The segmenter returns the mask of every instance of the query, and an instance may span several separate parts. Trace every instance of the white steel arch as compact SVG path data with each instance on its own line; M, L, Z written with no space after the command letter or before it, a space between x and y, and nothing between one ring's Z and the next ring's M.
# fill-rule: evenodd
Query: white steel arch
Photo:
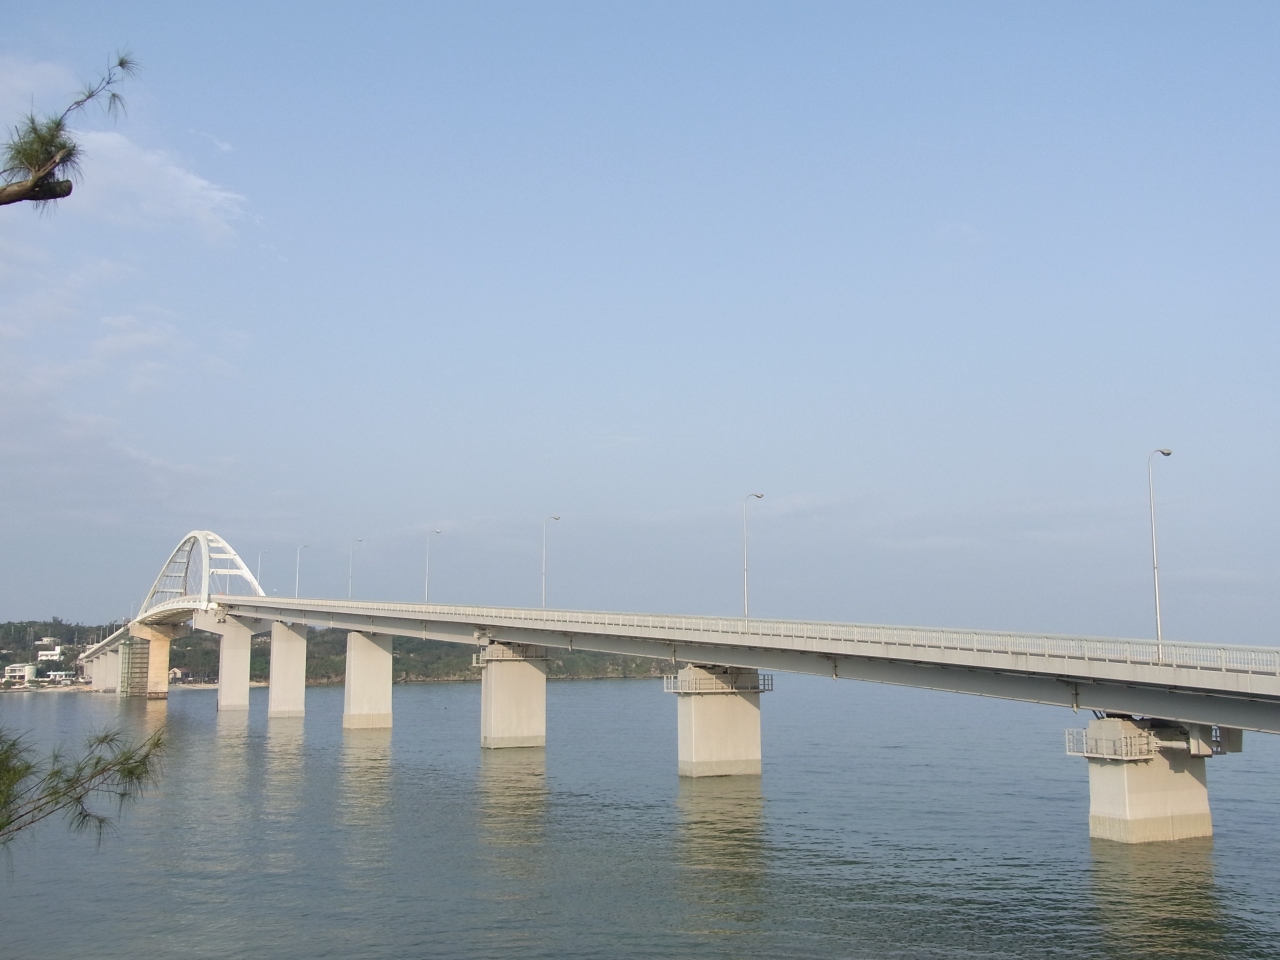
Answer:
M227 542L211 531L197 530L186 535L165 564L146 597L138 616L139 620L155 607L177 601L188 601L192 607L208 608L211 594L266 596L254 575Z

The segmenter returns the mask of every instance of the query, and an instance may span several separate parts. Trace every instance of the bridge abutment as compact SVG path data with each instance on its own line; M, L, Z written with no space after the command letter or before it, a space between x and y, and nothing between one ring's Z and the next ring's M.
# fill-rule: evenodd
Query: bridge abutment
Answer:
M761 740L760 693L772 689L772 677L747 668L688 664L677 675L664 678L665 690L677 694L678 724L678 774L683 777L696 777L761 774Z
M349 729L391 728L392 724L392 636L369 633L349 632L348 636L345 677L343 727Z
M481 667L481 747L487 749L529 747L544 747L546 740L546 690L547 660L545 647L516 643L490 643L475 655L475 663Z
M1085 731L1069 731L1068 752L1088 759L1090 794L1090 836L1126 843L1142 843L1212 836L1213 831L1207 782L1206 759L1218 752L1238 752L1243 742L1239 730L1219 729L1216 741L1213 727L1199 724L1177 724L1156 720L1108 717L1092 721Z
M278 621L272 621L271 635L268 718L304 717L305 711L305 696L307 637L307 626L300 624L289 624Z

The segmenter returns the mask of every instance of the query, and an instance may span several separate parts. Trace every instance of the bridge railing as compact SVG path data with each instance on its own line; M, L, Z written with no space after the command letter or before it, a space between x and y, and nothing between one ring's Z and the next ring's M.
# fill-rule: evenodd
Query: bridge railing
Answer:
M688 616L671 616L485 607L438 607L464 620L534 622L547 626L573 625L719 635L747 640L760 637L797 641L833 642L916 649L944 650L1121 663L1263 674L1280 676L1280 648L1164 642L1113 638L1088 638L1053 635L833 623ZM432 608L412 605L424 611Z
M783 644L793 649L832 653L831 644L855 646L859 655L880 652L897 657L911 652L948 651L1032 658L1103 662L1253 674L1280 677L1280 648L1234 645L1217 645L1116 638L1093 638L1056 635L836 623L675 615L659 615L478 606L327 600L299 600L214 596L212 602L365 614L379 614L418 622L443 621L468 623L526 625L543 629L617 632L642 631L651 639L679 640L692 635L707 642L751 646L760 639L770 639L769 647ZM170 609L200 598L185 598L164 604L155 610Z

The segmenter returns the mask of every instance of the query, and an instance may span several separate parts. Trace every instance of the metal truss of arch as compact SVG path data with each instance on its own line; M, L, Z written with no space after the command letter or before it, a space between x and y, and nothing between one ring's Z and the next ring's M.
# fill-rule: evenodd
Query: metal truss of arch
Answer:
M236 553L224 540L212 532L198 530L188 534L173 552L164 566L143 603L139 618L158 606L183 600L194 607L207 608L212 594L266 596L253 574Z

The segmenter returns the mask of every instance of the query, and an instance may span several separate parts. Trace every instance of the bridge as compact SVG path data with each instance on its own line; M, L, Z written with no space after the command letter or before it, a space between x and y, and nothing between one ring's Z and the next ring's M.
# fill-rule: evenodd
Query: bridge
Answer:
M771 670L895 684L1081 709L1095 715L1086 728L1066 731L1066 752L1088 759L1091 835L1123 842L1173 840L1212 834L1205 760L1242 750L1244 730L1280 734L1280 648L817 622L268 597L235 551L213 532L196 530L185 537L165 564L133 621L89 649L81 657L86 677L99 691L155 699L167 698L170 642L194 628L220 636L218 710L248 710L251 638L270 634L269 718L304 716L307 628L337 628L348 632L343 724L346 728L388 728L393 720L392 638L422 638L472 645L481 675L481 746L485 749L544 746L546 741L546 665L549 649L582 650L670 660L665 690L676 695L678 722L677 772L681 776L759 775L761 768L761 695L772 689Z

